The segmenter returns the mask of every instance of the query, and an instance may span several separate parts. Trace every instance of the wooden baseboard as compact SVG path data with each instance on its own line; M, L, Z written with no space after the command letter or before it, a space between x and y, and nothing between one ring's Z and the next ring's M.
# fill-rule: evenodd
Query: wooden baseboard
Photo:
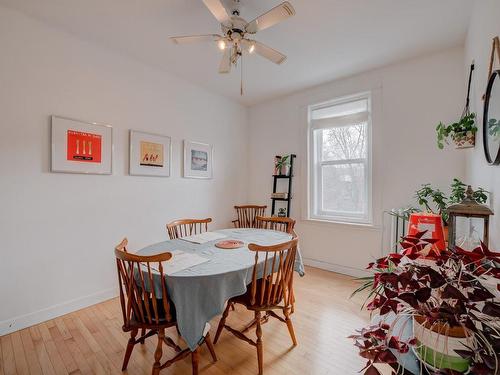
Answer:
M304 264L310 266L321 269L350 276L355 277L361 277L368 276L371 274L364 269L360 269L342 265L321 261L309 258L303 258Z
M0 336L2 336L22 329L72 312L110 299L118 296L116 288L112 288L93 294L68 301L30 313L11 318L6 320L0 321Z

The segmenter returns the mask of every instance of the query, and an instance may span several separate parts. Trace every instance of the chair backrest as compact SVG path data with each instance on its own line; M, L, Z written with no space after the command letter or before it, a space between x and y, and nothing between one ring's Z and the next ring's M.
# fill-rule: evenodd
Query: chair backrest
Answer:
M129 328L136 323L154 325L165 324L172 321L172 316L167 292L167 288L162 263L171 259L172 254L168 252L151 256L141 256L127 252L126 247L128 243L126 237L115 249L120 295L120 300L124 323L124 329Z
M241 206L233 206L236 210L237 214L237 222L238 228L256 228L256 216L265 216L265 211L267 207L266 205L262 206L256 205L245 205Z
M298 236L290 241L272 246L262 246L255 244L249 244L248 248L255 253L255 261L250 289L250 301L253 308L260 308L264 309L278 306L283 300L285 308L291 306L293 302L292 286L293 284L293 274L298 242Z
M170 239L181 238L197 234L208 231L208 225L212 220L210 217L205 219L186 219L176 220L166 225L167 229Z
M269 217L257 216L256 218L257 226L255 227L262 229L267 229L285 232L291 234L295 233L293 231L296 221L290 218L286 217Z

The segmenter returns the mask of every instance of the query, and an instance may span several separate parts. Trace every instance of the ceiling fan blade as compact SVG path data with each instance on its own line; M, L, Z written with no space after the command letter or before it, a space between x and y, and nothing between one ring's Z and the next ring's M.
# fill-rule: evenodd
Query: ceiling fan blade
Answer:
M219 66L219 73L229 73L231 69L231 60L232 48L225 48L224 53Z
M283 54L259 42L255 41L245 41L244 45L245 44L249 49L252 44L254 47L254 51L261 56L277 64L281 64L285 61L287 57Z
M260 16L255 19L247 24L245 28L248 33L256 33L256 32L270 27L278 23L283 21L292 16L295 15L295 11L292 5L287 1L286 1Z
M222 3L221 0L202 0L205 5L219 22L219 23L223 24L228 22L229 20L230 22L230 17Z
M196 43L199 42L210 42L217 41L222 38L222 36L215 34L209 34L205 35L200 35L182 36L170 37L170 39L173 43L178 44Z

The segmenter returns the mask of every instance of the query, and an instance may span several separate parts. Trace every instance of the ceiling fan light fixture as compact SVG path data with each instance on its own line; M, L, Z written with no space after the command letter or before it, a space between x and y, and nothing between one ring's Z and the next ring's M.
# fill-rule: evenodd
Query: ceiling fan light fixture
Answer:
M222 39L220 39L217 44L219 49L222 50L222 51L226 49L226 42Z
M233 6L232 12L228 13L223 3L230 0L202 0L205 5L221 25L222 35L214 34L179 36L171 37L172 42L179 44L184 44L193 42L207 42L211 43L216 42L217 47L223 54L219 67L219 73L230 73L232 65L236 68L238 61L240 62L241 71L243 75L243 65L242 60L245 53L251 54L255 53L264 58L278 65L283 63L287 59L285 55L264 44L257 41L247 38L247 34L253 34L278 24L295 14L293 6L287 1L285 1L249 22L240 16L239 6L240 0L232 0ZM242 85L241 87L241 94L243 95Z

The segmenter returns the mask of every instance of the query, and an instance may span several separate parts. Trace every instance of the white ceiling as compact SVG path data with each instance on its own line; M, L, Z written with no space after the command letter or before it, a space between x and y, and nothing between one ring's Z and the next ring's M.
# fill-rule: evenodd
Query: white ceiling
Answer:
M219 33L221 28L201 0L0 0L0 4L22 11L82 37L105 45L149 64L166 70L213 91L235 99L246 105L250 105L321 83L448 47L463 43L467 29L473 0L290 0L298 14L281 24L256 34L256 39L286 54L289 58L280 67L253 54L244 60L245 95L240 98L239 89L240 73L234 71L229 75L219 75L217 71L221 53L214 45L174 45L167 38L174 35ZM242 18L250 20L281 2L280 0L242 0Z

